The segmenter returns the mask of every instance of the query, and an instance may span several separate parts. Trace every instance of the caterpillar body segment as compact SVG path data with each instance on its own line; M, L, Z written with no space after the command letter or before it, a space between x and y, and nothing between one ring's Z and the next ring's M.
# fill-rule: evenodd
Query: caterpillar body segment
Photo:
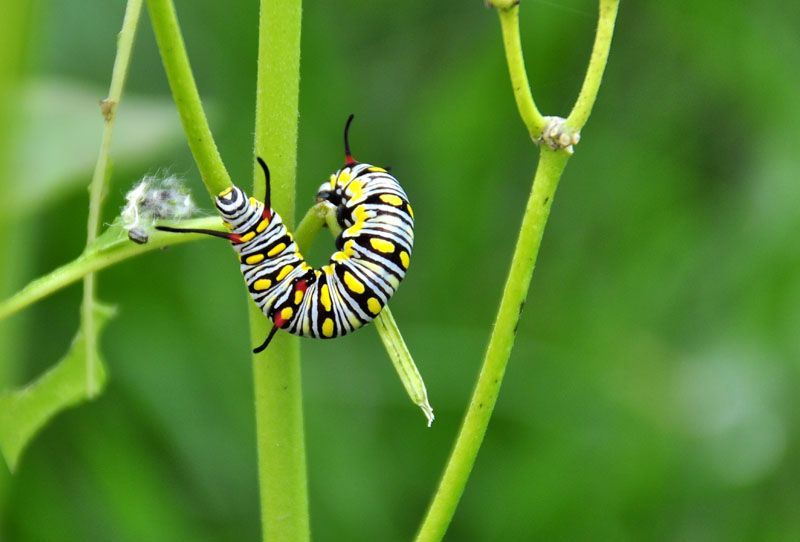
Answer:
M337 251L331 256L328 264L317 270L308 265L278 213L263 202L248 197L243 190L234 185L216 196L215 204L229 232L190 230L162 227L157 228L166 231L205 233L229 239L240 258L240 267L250 294L257 305L275 324L266 340L255 352L265 349L278 329L300 336L326 339L346 335L372 321L387 303L399 286L409 265L414 239L414 216L406 195L399 183L386 169L355 161L350 153L347 136L352 114L345 128L346 164L320 186L316 199L336 208L337 221L343 230L336 242ZM269 202L269 172L264 161L258 158L267 178L267 198Z

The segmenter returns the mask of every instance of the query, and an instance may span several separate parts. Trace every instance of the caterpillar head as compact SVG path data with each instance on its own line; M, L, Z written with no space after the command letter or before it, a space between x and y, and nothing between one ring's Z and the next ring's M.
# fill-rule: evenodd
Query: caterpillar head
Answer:
M215 200L216 206L220 214L225 221L234 224L241 217L247 214L247 209L249 205L249 201L247 196L242 189L235 186L231 186L220 193Z

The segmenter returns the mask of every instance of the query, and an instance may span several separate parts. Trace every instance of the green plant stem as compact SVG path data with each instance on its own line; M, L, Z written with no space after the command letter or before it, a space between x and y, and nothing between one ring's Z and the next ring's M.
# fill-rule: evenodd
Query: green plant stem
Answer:
M104 119L104 125L101 145L90 186L89 210L87 222L87 247L94 242L100 232L101 209L108 178L110 149L116 110L122 94L130 60L136 30L141 12L142 0L128 0L122 26L117 43L117 51L112 72L110 87L107 98L100 103ZM86 346L85 353L87 398L91 399L99 393L98 384L95 380L97 343L97 327L95 321L95 274L89 273L84 278L83 298L81 308L81 326Z
M204 183L212 198L231 185L231 180L219 154L208 124L187 56L185 46L178 23L174 6L171 0L148 0L147 4L161 57L174 99L192 154L200 172Z
M524 62L519 29L519 4L506 8L497 8L501 25L505 53L513 91L520 115L532 138L536 139L540 137L546 122L534 102Z
M119 224L111 227L91 245L76 259L31 282L15 294L0 303L0 320L73 283L85 276L125 260L156 249L202 239L208 239L206 235L196 234L175 235L165 232L156 232L150 235L148 244L141 245L131 242ZM225 230L219 218L213 217L180 222L181 227L206 229Z
M417 541L432 542L442 539L456 509L486 431L512 348L519 319L522 311L555 191L570 154L565 150L553 150L541 145L540 158L496 320L479 377L471 401L438 488L417 536ZM519 48L518 7L509 0L497 0L511 80L520 114L534 139L541 135L541 126L531 112L532 99L528 101L527 77ZM599 23L592 56L582 91L571 116L578 130L584 125L594 102L605 65L612 35L618 0L600 0Z
M514 341L517 326L524 304L545 226L560 177L569 156L566 152L542 149L531 193L527 204L509 273L482 369L455 445L433 501L417 537L418 541L440 541L450 522L472 468L491 416Z
M612 40L617 12L620 0L600 0L598 25L589 64L587 70L581 90L574 106L567 119L567 125L579 132L588 120L598 92L606 66Z
M310 539L302 401L299 339L287 333L278 333L265 351L253 355L256 427L262 530L263 539L301 541ZM260 5L254 154L265 159L271 170L271 204L291 230L294 223L301 19L301 0L262 0ZM250 303L250 325L253 347L263 341L272 325L254 303ZM264 182L255 167L254 196L263 200L265 193Z
M325 224L328 211L324 204L316 204L309 209L304 217L295 229L293 236L300 252L305 254L320 231Z

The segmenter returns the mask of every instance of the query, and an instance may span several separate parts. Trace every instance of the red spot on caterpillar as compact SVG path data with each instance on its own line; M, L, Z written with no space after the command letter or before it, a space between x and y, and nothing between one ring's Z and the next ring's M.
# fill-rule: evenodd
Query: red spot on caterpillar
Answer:
M305 293L307 289L307 281L304 279L298 282L295 287L295 290L298 291Z
M230 234L229 238L232 243L241 243L241 235L239 234Z
M269 207L265 206L262 214L262 218L268 221L271 220L271 210Z

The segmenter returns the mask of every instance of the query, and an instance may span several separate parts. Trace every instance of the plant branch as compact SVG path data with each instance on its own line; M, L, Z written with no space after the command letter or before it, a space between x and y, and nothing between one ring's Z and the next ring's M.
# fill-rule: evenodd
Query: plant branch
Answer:
M607 62L614 30L615 22L619 4L619 0L599 0L599 20L590 60L581 90L574 106L567 119L567 123L574 131L579 132L586 123L593 107Z
M142 0L128 0L121 30L118 36L117 49L108 96L100 102L104 123L101 146L90 186L89 210L87 222L87 247L93 243L99 234L102 203L109 175L109 155L116 110L119 103L129 67L135 34L141 12ZM89 272L84 278L83 298L81 308L81 327L85 343L86 385L86 396L91 399L99 393L98 384L95 380L96 371L97 329L95 318L95 275Z
M164 232L153 232L147 244L135 244L129 240L126 233L118 222L110 227L90 245L86 247L83 253L74 260L31 282L15 294L0 303L0 320L1 320L92 273L147 252L164 247L209 238L200 234L190 234L176 235ZM182 221L180 227L205 229L224 230L221 221L218 217Z
M498 7L498 12L501 24L505 52L514 96L520 115L532 138L536 139L540 137L546 122L534 102L524 62L519 29L519 4L506 8Z
M484 437L497 397L514 341L518 322L524 305L545 226L558 183L571 153L571 145L559 145L556 150L540 145L540 157L495 323L481 370L469 406L447 465L417 537L418 541L438 541L442 539L452 519ZM573 111L578 127L582 127L589 114L598 90L610 43L618 0L600 0L600 21L592 59L581 96ZM531 110L523 91L521 98L518 83L523 82L527 85L521 53L515 50L519 47L517 16L518 7L513 0L495 0L499 9L511 79L521 116L538 143L542 135L540 125L532 126ZM549 136L556 140L566 135L566 144L576 143L577 131L569 127L561 128L557 122L558 128ZM559 121L550 117L548 122Z
M417 541L438 541L443 537L458 504L481 444L492 413L514 341L518 322L523 308L542 237L557 185L569 155L565 152L542 149L531 193L528 201L498 313L482 368L466 414L448 463L426 517L417 537Z
M230 178L220 156L209 127L191 69L172 0L147 0L148 8L161 57L174 99L192 154L200 172L204 183L212 198L232 184Z
M299 339L287 333L277 333L268 349L252 357L254 380L256 429L262 533L263 539L301 541L310 539L303 422ZM281 216L290 230L294 223L301 18L301 0L262 0L260 5L254 155L263 157L271 169L271 205ZM252 344L258 346L273 325L252 301L249 312ZM259 168L254 167L254 196L264 201L265 187Z

